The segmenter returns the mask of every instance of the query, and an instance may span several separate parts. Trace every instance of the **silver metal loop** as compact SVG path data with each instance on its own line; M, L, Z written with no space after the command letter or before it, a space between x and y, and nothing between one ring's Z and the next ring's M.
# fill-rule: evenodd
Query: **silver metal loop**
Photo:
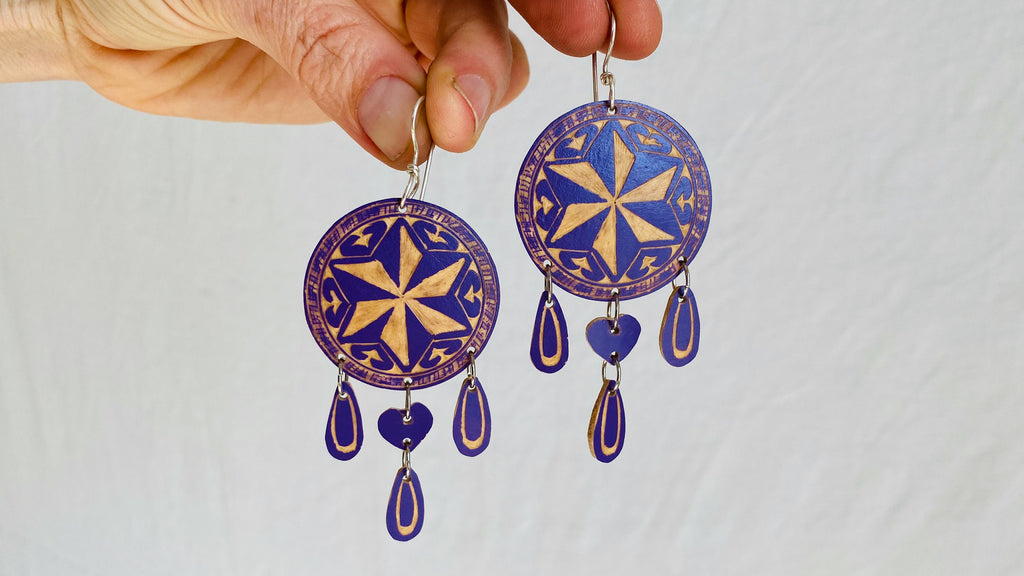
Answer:
M687 257L683 256L679 258L678 262L680 269L672 279L671 284L673 289L679 296L680 301L685 301L690 289L690 272L688 266ZM677 285L676 280L680 274L684 274L684 285L681 287Z
M609 100L608 113L613 114L617 113L617 108L615 98L615 77L611 74L603 74L601 76L602 83L609 88L609 95L608 102Z
M477 374L477 370L475 360L476 351L475 347L470 347L467 352L468 359L467 372L464 382L470 382L470 390L476 390Z
M417 196L418 200L423 200L428 181L429 176L435 149L436 148L432 145L428 154L427 159L421 170L421 174L418 185L418 194Z
M337 388L337 393L339 398L343 400L347 399L348 395L344 388L344 384L347 384L349 378L348 374L343 367L347 360L343 354L339 353L337 358L338 358L337 367L338 365Z
M412 421L411 412L411 390L412 378L405 378L403 382L405 391L405 406L403 418L403 423L408 423Z
M609 321L612 322L612 333L619 333L620 304L619 297L619 292L618 288L612 289L612 296L609 300L606 307L606 316Z
M547 295L547 299L545 305L549 308L554 305L553 294L552 269L553 265L549 260L545 259L543 264L545 272L544 290Z
M609 393L613 394L616 393L621 383L622 373L621 368L621 364L617 358L614 359L614 364L616 372L614 383ZM609 362L603 359L601 371L603 380L606 386L610 379L607 376L605 372Z
M425 95L419 97L414 106L411 123L410 132L413 148L413 161L406 167L409 178L405 189L399 201L399 211L404 213L406 209L406 203L411 198L417 197L422 200L433 155L434 149L432 145L422 172L419 166L419 145L416 131L419 112L425 101Z
M405 471L404 478L407 481L411 479L410 475L412 470L411 465L411 451L409 447L410 442L406 438L405 447L402 454L402 467Z
M597 53L592 54L593 86L593 97L594 101L599 101L599 94L598 83L609 88L608 109L609 113L613 114L617 112L615 97L615 77L609 70L609 65L615 42L617 30L617 25L614 11L609 1L606 0L606 7L608 11L610 20L610 34L609 43L603 61L600 74L598 73L597 60Z

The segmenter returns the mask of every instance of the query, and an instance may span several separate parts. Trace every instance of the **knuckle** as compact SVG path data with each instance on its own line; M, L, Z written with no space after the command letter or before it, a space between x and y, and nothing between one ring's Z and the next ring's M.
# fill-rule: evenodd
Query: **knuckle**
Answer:
M365 56L365 49L357 40L357 20L341 6L322 6L312 10L301 19L302 24L294 33L291 55L294 73L301 82L313 91L332 90L344 79L349 79Z

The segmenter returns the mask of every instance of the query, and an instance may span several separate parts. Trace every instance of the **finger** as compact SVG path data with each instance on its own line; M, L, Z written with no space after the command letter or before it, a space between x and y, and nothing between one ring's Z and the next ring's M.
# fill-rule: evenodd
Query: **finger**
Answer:
M354 2L338 0L300 1L263 0L250 5L249 20L241 27L250 35L249 40L270 54L302 84L319 107L357 142L372 154L393 167L402 168L412 159L410 124L415 102L426 89L425 73L411 50L396 39L388 28ZM423 120L418 139L424 150L431 143Z
M509 89L513 65L513 50L508 30L507 11L503 0L452 1L418 0L407 4L407 19L411 39L425 56L432 59L427 80L427 108L431 135L437 145L452 152L465 152L475 144L489 116L503 100Z
M507 105L521 94L526 87L529 79L530 71L526 52L522 43L516 35L510 31L509 35L512 51L512 68L508 88L504 96L495 109L500 109Z
M608 47L610 22L605 0L564 0L558 3L547 0L509 0L512 5L527 21L534 30L556 49L571 56L585 56ZM656 0L611 0L611 5L616 17L616 33L613 55L618 58L634 60L648 56L659 46L662 30L662 18Z

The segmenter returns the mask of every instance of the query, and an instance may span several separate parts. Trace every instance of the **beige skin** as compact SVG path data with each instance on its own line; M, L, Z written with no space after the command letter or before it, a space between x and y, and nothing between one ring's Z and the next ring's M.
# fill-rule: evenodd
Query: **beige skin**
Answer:
M490 114L515 98L527 84L528 64L520 41L509 31L504 0L0 0L0 81L55 79L81 80L112 101L150 113L225 121L302 124L333 120L372 155L391 166L402 169L412 158L407 122L418 95L426 93L427 118L419 132L421 147L432 142L451 152L464 152L474 145ZM574 57L589 54L605 46L609 22L604 0L510 0L510 4L554 47ZM661 17L655 0L612 0L618 23L614 56L634 60L651 54L661 38Z

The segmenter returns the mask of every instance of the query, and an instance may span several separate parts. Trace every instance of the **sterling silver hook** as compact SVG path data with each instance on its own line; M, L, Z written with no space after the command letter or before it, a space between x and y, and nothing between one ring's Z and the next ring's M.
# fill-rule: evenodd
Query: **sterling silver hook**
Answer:
M595 102L599 100L599 94L598 83L609 88L608 109L610 114L616 113L617 109L615 101L615 77L609 70L609 64L613 50L616 37L617 26L614 11L609 1L607 0L605 2L609 15L610 21L610 37L608 47L603 60L600 74L599 75L597 63L598 57L597 52L592 54L593 92L593 98Z
M410 132L413 148L413 160L407 167L406 171L410 177L399 203L399 211L403 213L406 209L406 203L410 198L417 197L422 201L433 155L434 148L432 145L422 172L419 166L419 145L416 131L419 112L425 101L425 95L419 97L414 106L411 123Z

